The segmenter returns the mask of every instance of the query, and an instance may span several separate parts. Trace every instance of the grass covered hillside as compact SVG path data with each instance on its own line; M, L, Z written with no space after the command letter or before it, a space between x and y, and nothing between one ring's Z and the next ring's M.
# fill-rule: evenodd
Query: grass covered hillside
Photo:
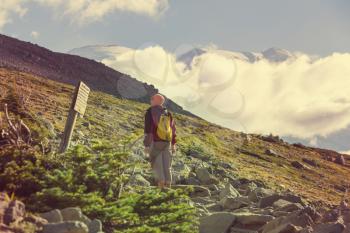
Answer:
M222 173L222 168L216 168L215 164L225 163L230 164L230 172L239 178L244 179L254 180L276 190L289 190L315 203L336 204L346 195L346 191L350 184L350 157L345 155L345 164L341 165L335 162L340 155L335 152L318 149L308 148L301 145L291 145L274 136L248 135L227 129L197 118L179 114L175 114L178 131L178 159L188 164L199 162L193 158L209 163L216 161L211 168L213 173ZM30 74L4 68L0 68L0 100L1 110L5 103L8 103L12 118L19 114L40 138L43 151L56 150L65 122L73 91L73 86L68 85ZM93 91L90 96L86 114L83 119L79 117L73 139L72 146L80 144L90 146L97 140L107 142L111 145L117 147L123 145L131 148L134 157L142 152L141 138L143 134L143 114L149 105L143 103L118 98L101 92ZM134 169L143 170L147 174L149 170L147 163L141 163ZM122 144L125 140L128 144ZM35 122L29 118L36 119ZM22 108L23 112L17 109Z

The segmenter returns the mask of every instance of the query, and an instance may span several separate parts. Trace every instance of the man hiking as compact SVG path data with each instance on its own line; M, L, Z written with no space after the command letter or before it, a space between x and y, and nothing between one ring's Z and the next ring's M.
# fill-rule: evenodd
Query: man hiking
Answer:
M176 132L175 123L172 115L163 105L166 99L161 94L157 94L151 97L151 107L146 111L145 118L145 124L144 129L145 137L144 139L145 153L150 155L149 156L152 169L155 176L155 179L159 188L169 187L171 186L172 178L171 171L172 155L174 155L176 151Z

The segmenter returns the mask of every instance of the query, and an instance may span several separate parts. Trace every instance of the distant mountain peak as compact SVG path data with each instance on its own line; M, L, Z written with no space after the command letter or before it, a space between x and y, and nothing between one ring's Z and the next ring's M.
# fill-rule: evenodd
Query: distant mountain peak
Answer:
M287 60L295 56L291 53L291 52L287 50L274 47L272 47L262 52L262 55L268 60L274 62L282 62Z

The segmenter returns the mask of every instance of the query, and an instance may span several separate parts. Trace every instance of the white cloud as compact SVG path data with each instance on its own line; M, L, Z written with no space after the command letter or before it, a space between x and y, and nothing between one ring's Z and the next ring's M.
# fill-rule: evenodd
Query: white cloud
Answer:
M40 33L36 31L32 31L30 34L32 38L37 39L40 35Z
M17 15L21 17L23 17L25 14L27 10L26 8L23 8L21 3L24 1L20 0L1 0L0 7L0 30L7 24L11 22L12 21L11 19L13 15Z
M1 0L0 9L0 29L7 24L11 22L12 18L16 15L22 17L28 9L24 6L29 2L34 2L47 7L53 8L56 14L62 17L69 17L73 23L84 24L100 20L107 15L119 11L124 11L156 18L168 9L169 5L168 0Z
M350 66L350 54L334 54L324 58L314 59L300 53L297 58L280 63L271 63L266 60L251 63L218 54L215 50L198 56L193 60L191 69L186 71L184 63L176 62L173 54L167 52L159 46L154 46L148 48L119 55L112 59L102 60L105 64L127 73L143 81L155 84L162 92L182 105L187 109L208 120L238 130L242 130L255 133L272 133L284 136L292 136L307 139L317 144L313 139L317 136L326 136L345 128L350 125Z

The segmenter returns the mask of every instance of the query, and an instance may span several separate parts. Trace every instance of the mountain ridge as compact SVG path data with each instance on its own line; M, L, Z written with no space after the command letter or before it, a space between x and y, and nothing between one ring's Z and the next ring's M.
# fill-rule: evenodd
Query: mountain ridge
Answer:
M119 72L97 61L85 58L79 56L62 53L54 52L41 46L26 42L4 35L0 34L0 67L9 68L25 72L48 78L52 80L74 85L78 85L79 81L83 81L94 90L102 91L118 97L130 99L135 99L145 103L149 101L150 96L159 92L154 86L143 83L130 76ZM166 105L172 111L186 114L193 115L169 99L167 99Z

